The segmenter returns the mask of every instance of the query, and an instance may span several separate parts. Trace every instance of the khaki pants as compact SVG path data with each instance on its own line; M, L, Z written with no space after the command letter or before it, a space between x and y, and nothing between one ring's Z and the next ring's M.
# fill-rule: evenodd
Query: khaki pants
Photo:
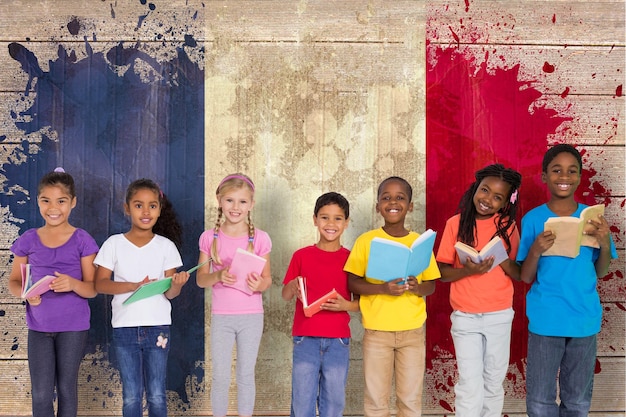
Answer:
M425 367L425 328L423 326L417 329L393 332L371 330L365 329L363 340L363 364L365 381L364 404L364 417L386 417L390 416L389 400L391 395L392 380L395 376L397 411L397 417L421 417L423 383Z

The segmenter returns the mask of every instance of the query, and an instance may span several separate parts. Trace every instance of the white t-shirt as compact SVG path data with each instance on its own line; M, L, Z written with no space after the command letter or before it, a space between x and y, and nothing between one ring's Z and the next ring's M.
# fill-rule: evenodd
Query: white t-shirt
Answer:
M137 247L122 234L118 234L110 237L104 242L94 261L95 264L111 270L115 282L140 282L147 276L151 279L164 279L164 271L182 266L182 259L174 243L165 237L157 235L147 244L142 247ZM164 294L157 295L126 305L121 303L133 293L132 292L114 295L112 302L112 328L142 326L171 325L171 304Z

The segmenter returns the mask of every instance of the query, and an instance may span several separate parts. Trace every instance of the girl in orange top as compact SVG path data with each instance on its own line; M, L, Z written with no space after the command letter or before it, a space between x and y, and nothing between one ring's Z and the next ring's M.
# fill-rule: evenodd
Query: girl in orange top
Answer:
M453 308L451 333L455 348L459 377L455 387L455 412L457 417L476 417L501 416L504 397L503 381L507 372L509 361L511 328L514 312L512 308L513 296L513 285L511 279L520 280L520 267L515 261L520 238L515 219L521 174L500 164L492 164L474 173L476 180L463 195L456 214L447 221L436 257L441 271L441 281L451 283L450 301ZM460 259L454 245L458 240L480 251L495 236L500 238L510 257L494 267L494 256L488 257L479 263L474 263L470 258Z

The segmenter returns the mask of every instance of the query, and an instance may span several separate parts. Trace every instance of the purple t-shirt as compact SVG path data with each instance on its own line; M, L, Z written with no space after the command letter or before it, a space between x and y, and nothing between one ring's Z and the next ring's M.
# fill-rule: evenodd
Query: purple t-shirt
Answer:
M16 255L28 258L28 262L31 266L32 282L37 281L46 275L54 275L55 271L68 275L82 281L81 258L96 253L98 249L96 242L87 232L81 229L77 229L66 243L56 248L50 248L43 245L37 233L37 229L29 229L15 241L10 250ZM55 332L88 330L90 326L90 312L88 301L74 292L58 292L48 291L41 296L41 303L37 306L26 305L26 320L29 329L42 332Z

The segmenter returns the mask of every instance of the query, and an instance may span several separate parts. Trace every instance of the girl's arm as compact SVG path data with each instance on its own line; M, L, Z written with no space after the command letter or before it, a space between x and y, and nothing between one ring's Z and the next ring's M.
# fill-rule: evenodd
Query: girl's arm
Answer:
M94 298L97 294L94 283L96 268L94 261L96 255L95 253L81 258L81 262L82 280L76 279L66 274L55 272L56 279L51 282L50 289L55 292L68 292L72 291L84 298Z
M10 273L8 287L11 294L16 297L21 297L22 289L21 264L28 264L28 257L22 256L14 256L12 266L11 272Z
M211 262L207 262L210 258L205 252L200 252L198 264L206 263L197 270L196 281L197 285L202 288L207 288L213 286L220 281L233 285L236 281L233 275L229 273L227 268L212 272L210 272L210 268Z
M506 259L508 260L503 261L500 265L505 273L507 275L511 278L516 281L521 281L521 266L515 261L510 259Z
M474 263L468 258L462 268L454 268L452 265L444 263L437 263L441 274L441 282L454 282L471 275L478 275L486 273L491 267L493 263L493 258L487 259L480 263Z
M104 267L100 266L96 269L95 280L95 288L98 293L115 295L116 294L122 294L135 291L140 286L151 281L147 275L141 282L118 282L111 280L112 271Z
M409 284L402 278L379 284L367 282L364 278L348 272L348 288L352 293L362 295L367 295L386 294L399 296L409 289Z
M189 279L189 273L185 271L177 272L175 268L165 271L165 277L172 277L172 286L164 293L167 298L171 300L179 295L183 287Z

